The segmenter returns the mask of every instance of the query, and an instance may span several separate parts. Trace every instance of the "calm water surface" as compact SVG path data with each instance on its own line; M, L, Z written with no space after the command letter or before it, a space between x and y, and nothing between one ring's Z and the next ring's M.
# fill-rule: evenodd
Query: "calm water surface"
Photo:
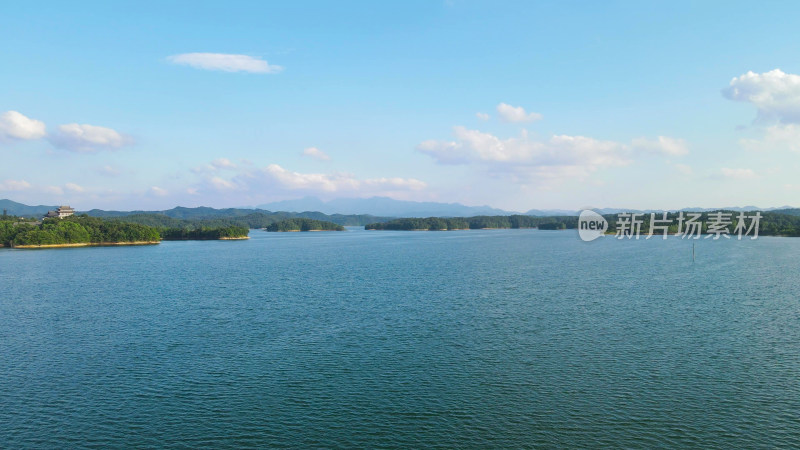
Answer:
M158 246L90 248L32 251L0 249L0 448L205 446L418 448L425 447L798 447L800 438L800 239L762 238L756 241L698 241L696 263L691 263L691 242L675 240L579 242L575 233L526 230L438 232L251 233L251 241L205 242L165 242Z

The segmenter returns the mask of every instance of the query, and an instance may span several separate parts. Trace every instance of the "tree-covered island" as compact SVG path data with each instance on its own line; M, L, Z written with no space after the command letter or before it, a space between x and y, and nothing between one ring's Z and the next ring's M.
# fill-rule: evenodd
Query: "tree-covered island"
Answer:
M380 223L372 223L365 226L366 230L377 230L440 231L474 229L494 229L545 228L545 225L553 227L547 229L564 229L570 227L574 229L577 225L577 217L540 217L521 215L513 215L509 216L478 216L463 218L443 218L439 217L417 218L402 218Z
M159 230L163 240L229 240L248 239L249 228L242 226L232 225L221 227L202 227L193 229L189 228L168 228Z
M335 223L327 221L304 218L293 218L276 222L269 225L264 229L269 232L293 232L316 231L345 231L344 227Z

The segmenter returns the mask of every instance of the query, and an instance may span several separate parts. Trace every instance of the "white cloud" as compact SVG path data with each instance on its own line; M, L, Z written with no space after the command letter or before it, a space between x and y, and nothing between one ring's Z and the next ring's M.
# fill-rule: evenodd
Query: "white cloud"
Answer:
M722 168L720 171L723 177L741 180L753 179L757 177L756 173L752 169L736 168Z
M226 158L218 158L211 162L211 166L212 166L219 169L234 169L236 168L236 164L235 164L228 159Z
M155 196L159 197L163 197L169 194L167 190L157 186L152 186L149 191L149 193Z
M26 116L16 111L8 111L0 115L0 141L5 139L30 140L39 139L45 136L46 132L44 123L40 121L26 117Z
M543 117L541 114L533 112L527 113L523 107L515 107L505 103L501 103L497 105L496 109L501 119L507 122L530 122L539 120Z
M657 154L662 154L670 156L681 156L690 153L684 140L672 138L664 136L658 136L656 140L650 140L643 138L632 139L632 147L636 150Z
M504 177L511 176L513 181L557 180L567 178L583 178L601 168L625 166L633 162L635 158L643 153L653 153L673 156L687 153L686 146L682 140L662 136L655 140L637 139L630 144L599 140L584 136L554 135L544 141L529 138L527 131L523 130L519 138L503 139L488 133L457 126L452 129L455 137L453 141L428 140L419 144L417 150L436 159L439 164L462 165L476 165L485 169L491 174Z
M324 161L328 161L331 159L329 155L315 147L310 147L303 150L302 155L310 157L319 160Z
M66 183L65 186L66 189L71 192L80 193L85 192L85 188L77 184L73 183Z
M477 114L476 112L476 117L480 120L484 121L488 121L490 117L489 114L485 113L478 112Z
M234 190L238 187L233 182L229 181L217 176L216 176L209 180L210 184L218 191L229 191Z
M246 55L238 54L204 53L187 53L170 56L166 59L174 64L187 65L197 69L210 70L215 70L229 72L243 72L269 74L274 74L282 71L283 67L276 65L271 65L266 61L260 58Z
M495 165L504 164L511 166L595 166L624 165L630 162L624 145L609 141L601 141L581 136L556 135L545 141L530 140L525 132L518 138L501 139L491 134L456 126L452 129L457 140L448 142L431 140L419 144L418 150L431 156L442 164L482 163Z
M59 126L56 134L50 137L50 140L55 146L76 152L85 153L91 153L106 149L116 149L132 143L132 139L110 128L85 124L72 123Z
M304 173L291 171L275 163L262 168L251 170L243 170L233 178L227 179L218 176L206 178L202 185L198 186L196 192L203 194L211 193L222 194L234 192L254 198L274 197L279 194L295 194L299 193L324 196L329 195L386 195L423 190L428 186L425 182L411 178L374 178L360 179L351 174L343 173Z
M800 76L785 73L779 69L759 74L750 71L738 77L734 77L727 88L722 91L723 95L730 100L748 102L757 107L759 120L777 120L784 123L800 123Z
M22 180L15 180L7 179L7 180L0 182L0 191L22 191L30 189L32 186L29 182Z
M763 139L741 139L740 144L746 149L753 151L787 150L796 152L800 152L800 125L790 124L776 124L765 129Z
M290 171L276 164L271 164L265 168L261 172L264 176L284 188L292 190L309 190L325 192L334 192L344 190L353 190L357 189L359 184L357 180L350 175L344 174L335 174L331 175L323 174L306 174Z
M227 158L218 158L208 163L191 169L192 172L199 174L203 174L210 175L218 172L222 170L236 170L238 166Z
M422 181L411 178L373 178L360 180L351 174L336 173L330 174L311 173L307 174L290 171L276 164L272 164L261 170L261 176L284 189L309 191L329 193L340 192L356 192L364 190L374 194L379 191L396 189L405 190L422 190L428 185Z

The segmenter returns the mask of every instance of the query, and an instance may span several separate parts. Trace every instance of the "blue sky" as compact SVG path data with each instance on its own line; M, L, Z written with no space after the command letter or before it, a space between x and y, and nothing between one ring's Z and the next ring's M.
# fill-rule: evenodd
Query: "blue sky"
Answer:
M243 206L313 195L321 198L387 196L399 199L487 204L508 209L604 207L658 208L798 205L800 155L800 36L795 18L800 16L797 2L491 2L453 0L416 2L15 2L4 5L0 20L0 197L30 203L69 203L80 209L158 209L176 206Z

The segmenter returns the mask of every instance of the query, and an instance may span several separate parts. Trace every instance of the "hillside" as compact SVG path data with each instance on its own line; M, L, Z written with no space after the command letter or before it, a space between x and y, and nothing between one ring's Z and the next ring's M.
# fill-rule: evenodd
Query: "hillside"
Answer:
M386 197L354 198L343 198L323 201L315 197L306 197L298 199L282 201L259 205L256 207L267 210L294 211L318 211L329 214L337 213L342 214L370 215L390 217L422 217L437 216L460 217L483 215L506 215L514 213L487 206L468 206L458 203L422 202L397 200Z
M49 211L57 208L57 206L49 206L43 205L31 206L5 199L0 199L0 213L5 209L8 215L22 217L40 217Z
M361 226L374 222L389 220L388 217L365 215L326 214L312 211L298 212L273 212L268 210L235 208L218 209L206 207L187 208L183 207L177 207L169 210L157 211L107 211L95 209L85 212L91 216L123 219L127 221L155 226L176 226L175 220L182 220L200 223L206 226L217 226L238 225L247 226L251 228L264 228L275 222L287 219L302 218L332 222L344 226Z

